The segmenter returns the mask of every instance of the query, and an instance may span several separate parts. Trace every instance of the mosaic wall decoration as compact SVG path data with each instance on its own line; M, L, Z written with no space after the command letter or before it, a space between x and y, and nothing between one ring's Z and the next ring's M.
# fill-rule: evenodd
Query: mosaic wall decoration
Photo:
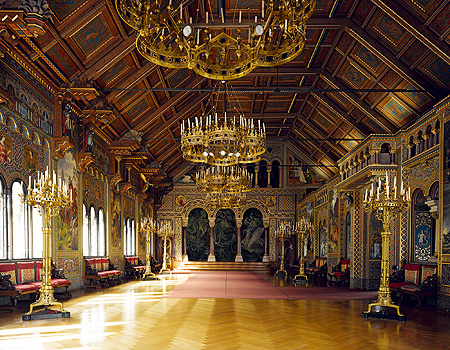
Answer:
M442 285L450 286L450 264L443 264L442 267Z
M181 260L182 258L182 233L183 235L182 218L180 217L175 217L174 222L174 234L175 232L174 241L174 256L176 260Z
M272 262L276 261L276 239L275 234L277 226L277 220L274 218L270 218L269 225L269 260Z
M48 135L51 135L53 131L53 106L54 96L38 81L6 54L2 61L0 61L0 83L12 98L8 103L8 108L3 109L6 116L10 115L13 116L15 111L22 119L29 121L34 126L38 128ZM7 66L2 64L3 62L12 64L10 70ZM12 70L20 67L20 71L14 73ZM18 75L19 74L24 74L24 76Z
M450 121L448 121L444 124L443 145L443 178L441 183L443 184L443 195L441 200L442 206L442 254L450 254Z
M97 208L105 208L106 204L105 203L105 183L94 177L85 173L84 172L82 181L83 199L85 203L86 203L88 207L93 206Z
M124 206L123 207L124 218L134 218L135 216L135 200L131 198L124 196L122 202Z
M324 221L319 222L319 256L322 257L326 257L328 252L327 243L328 234L327 230L328 226L326 219L322 220Z
M64 157L57 162L57 167L58 177L62 179L67 185L69 191L72 190L72 202L66 207L60 210L60 215L55 216L54 221L56 224L58 250L78 250L79 241L78 218L78 203L80 199L78 193L78 180L79 176L74 155L74 150L70 149L65 153Z
M294 211L294 206L295 208L294 201L294 196L292 195L279 195L278 198L278 211L283 212L290 212Z
M382 256L382 242L381 233L383 230L383 226L381 221L377 218L375 213L371 212L369 215L368 233L369 235L368 239L369 241L369 259L374 260L381 260Z

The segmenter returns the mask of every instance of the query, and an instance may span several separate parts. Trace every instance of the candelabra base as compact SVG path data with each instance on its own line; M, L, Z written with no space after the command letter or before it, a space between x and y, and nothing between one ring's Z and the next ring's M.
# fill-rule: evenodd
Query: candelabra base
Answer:
M45 310L42 310L35 312L31 314L25 314L22 316L22 320L25 321L42 319L63 318L70 318L70 312L66 311L61 312L61 311L52 310L47 308L43 309Z
M399 306L385 300L381 297L379 297L378 300L373 303L370 303L368 307L368 311L362 312L362 317L366 319L369 318L394 319L392 320L406 321L406 316L400 313ZM394 310L396 313L389 312L389 310Z
M171 275L172 273L170 269L161 269L159 273L160 275L163 274L169 274Z
M305 275L301 275L299 274L295 276L293 280L294 284L308 284L308 277Z
M277 272L275 274L276 277L287 277L288 274L287 274L286 270L282 269L284 270L277 270Z
M142 277L141 280L143 281L154 280L158 280L158 278L154 273L150 272L145 272Z

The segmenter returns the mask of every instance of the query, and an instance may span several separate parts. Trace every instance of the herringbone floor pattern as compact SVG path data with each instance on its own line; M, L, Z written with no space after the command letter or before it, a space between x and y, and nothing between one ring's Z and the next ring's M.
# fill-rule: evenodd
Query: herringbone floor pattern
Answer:
M134 281L111 288L82 295L65 303L65 309L71 312L70 319L38 320L23 322L20 313L0 313L0 349L165 349L206 349L223 350L246 349L250 350L277 349L397 349L450 349L450 315L433 311L406 309L408 321L402 324L396 321L378 320L365 321L360 317L361 311L366 309L367 301L297 300L223 299L192 299L160 298L167 292L188 277L187 275L166 276L160 281Z

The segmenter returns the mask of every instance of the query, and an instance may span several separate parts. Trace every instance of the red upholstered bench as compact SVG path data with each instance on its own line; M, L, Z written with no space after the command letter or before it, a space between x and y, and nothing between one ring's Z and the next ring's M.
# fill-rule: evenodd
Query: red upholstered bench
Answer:
M437 267L434 265L405 264L404 273L404 282L397 282L389 284L392 293L396 295L400 304L406 295L413 296L417 299L417 306L420 306L427 297L437 297L437 278L436 280Z
M330 284L342 285L343 284L349 283L349 279L350 275L349 270L350 264L350 260L348 259L341 259L341 260L338 264L333 267L331 272L328 272L328 275Z
M12 262L0 263L0 296L9 296L11 299L11 305L2 306L2 308L12 309L16 307L18 300L21 296L38 292L42 284L42 261L24 261L20 262ZM70 295L67 290L71 283L70 281L66 279L60 270L56 269L52 263L52 276L51 283L54 288L65 287L65 294ZM35 297L31 297L30 300L34 301Z
M327 264L327 258L325 257L317 257L314 261L310 266L306 267L306 273L308 277L309 275L310 280L312 280L316 282L318 282L324 279L325 279L326 282Z
M125 256L125 276L128 277L133 277L137 278L137 279L141 277L145 271L146 266L141 261L138 256Z
M85 288L99 288L103 286L107 287L121 283L120 276L122 272L115 267L106 256L101 258L85 258Z

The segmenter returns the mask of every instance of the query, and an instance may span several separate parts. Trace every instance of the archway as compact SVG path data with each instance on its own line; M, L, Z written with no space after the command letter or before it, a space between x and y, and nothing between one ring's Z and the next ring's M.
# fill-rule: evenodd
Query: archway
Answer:
M204 209L200 208L194 208L189 214L188 220L188 224L186 228L186 252L190 261L207 261L208 256L210 249L210 228L209 224L208 215Z
M265 231L263 223L263 216L260 210L255 208L251 208L246 210L243 216L243 219L241 233L241 253L244 261L261 262L263 258L264 252L264 245Z
M213 232L214 242L214 253L217 261L234 261L237 253L237 244L236 246L237 238L237 228L235 216L234 212L230 209L220 209L216 215L215 223Z

